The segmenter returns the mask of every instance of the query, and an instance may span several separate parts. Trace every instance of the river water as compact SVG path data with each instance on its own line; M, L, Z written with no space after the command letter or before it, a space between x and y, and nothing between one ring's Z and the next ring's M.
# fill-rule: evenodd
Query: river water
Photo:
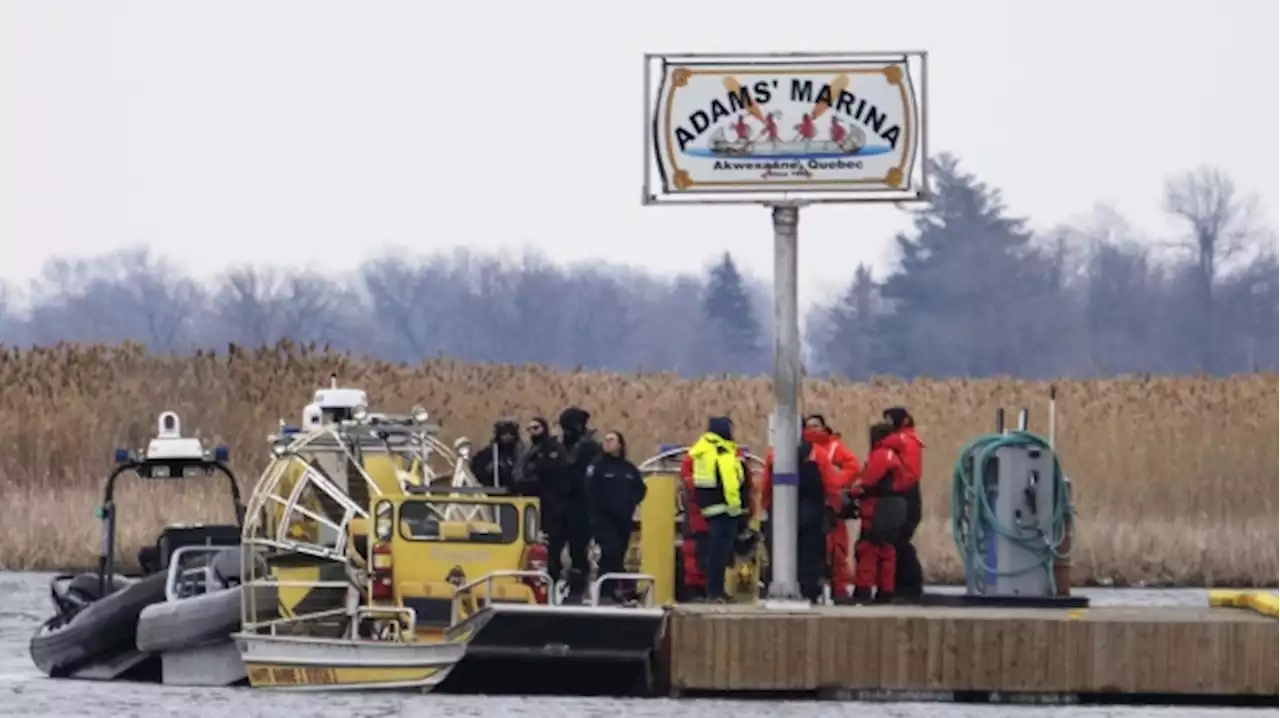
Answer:
M1007 715L1022 718L1094 718L1104 716L1123 718L1165 718L1275 716L1276 709L1221 709L1149 707L1043 707L956 705L932 703L844 703L809 701L643 700L491 697L388 694L290 694L244 689L175 688L156 685L49 680L37 671L28 658L28 639L35 628L50 612L47 589L49 574L0 572L0 716L83 718L90 715L117 718L176 716L183 718L243 718L291 716L295 718L376 718L392 716L446 718L516 716L531 718L554 715L558 718L816 718L843 716L854 718L999 718ZM1198 590L1102 590L1084 591L1096 605L1205 605L1206 593Z

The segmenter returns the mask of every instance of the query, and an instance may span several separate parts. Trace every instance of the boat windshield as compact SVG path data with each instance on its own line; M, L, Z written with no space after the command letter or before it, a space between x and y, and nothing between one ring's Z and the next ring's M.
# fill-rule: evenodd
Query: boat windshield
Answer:
M520 538L520 515L515 505L458 500L433 500L406 501L401 504L399 526L401 536L406 540L464 543L512 544Z

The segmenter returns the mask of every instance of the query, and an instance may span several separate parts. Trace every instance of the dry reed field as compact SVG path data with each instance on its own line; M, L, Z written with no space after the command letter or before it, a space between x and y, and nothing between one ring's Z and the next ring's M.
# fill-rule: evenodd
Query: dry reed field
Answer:
M768 379L689 380L669 375L624 376L596 373L563 373L532 366L483 366L438 359L412 367L365 361L286 344L270 349L173 358L151 356L139 347L60 347L0 353L0 480L8 506L5 529L0 536L0 565L17 570L93 566L100 532L94 513L115 446L142 447L153 432L157 413L167 408L180 412L185 432L228 444L243 489L249 493L268 456L265 439L281 417L294 424L311 396L336 371L342 384L367 389L376 410L404 411L421 402L442 421L448 441L461 435L487 441L495 417L544 415L553 421L561 409L574 403L591 411L593 426L624 431L637 463L662 442L690 442L700 433L708 414L729 413L745 443L763 453L772 390ZM1277 582L1278 396L1275 373L1225 379L1148 377L1058 382L1057 438L1062 462L1075 487L1079 537L1074 562L1076 582L1127 585L1273 585ZM859 456L866 455L865 429L887 405L910 407L925 441L925 520L917 541L931 581L957 582L963 578L947 525L951 474L958 450L968 439L993 431L995 409L1029 407L1033 432L1046 430L1048 384L1007 379L857 383L810 380L804 386L804 408L825 414ZM223 486L211 480L146 484L124 480L118 493L121 554L130 561L166 522L229 519L231 507Z

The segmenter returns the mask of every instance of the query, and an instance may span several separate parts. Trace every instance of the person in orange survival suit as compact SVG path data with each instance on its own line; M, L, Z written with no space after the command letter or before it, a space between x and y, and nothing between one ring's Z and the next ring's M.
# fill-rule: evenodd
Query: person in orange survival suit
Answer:
M806 437L813 444L813 452L825 452L834 470L823 475L827 504L830 510L827 517L826 554L830 573L833 601L842 602L851 597L854 587L854 566L849 533L840 517L844 508L843 496L852 485L855 477L862 469L856 456L843 442L840 435L832 430L822 415L812 414L805 418Z
M921 492L919 483L922 477L922 457L924 444L916 432L914 419L904 407L891 407L883 412L884 420L893 425L896 432L885 440L885 446L898 453L904 466L899 489L906 501L906 514L903 527L898 537L896 548L897 561L896 580L898 596L907 599L917 599L923 594L923 581L922 568L912 540L921 520L922 512Z
M873 600L878 603L893 601L896 590L896 542L905 520L906 500L895 492L895 481L903 471L903 463L899 454L885 445L885 440L894 433L893 425L886 423L877 423L870 428L870 451L866 465L856 478L849 494L860 498L861 534L855 548L856 562L854 601L862 602Z
M833 463L832 436L828 429L809 427L807 419L798 451L797 562L797 577L803 597L815 602L821 593L821 581L829 554L828 540L844 502L844 495L848 486L844 472ZM760 497L762 508L767 511L772 505L772 487L775 455L772 449L767 455ZM771 531L765 530L767 545L771 548Z
M694 598L706 598L706 582L705 577L699 565L697 550L697 541L700 536L705 536L709 529L705 518L698 509L693 481L693 468L692 459L687 453L682 460L680 470L685 519L682 529L681 558L684 589ZM750 466L746 459L745 450L739 447L738 456L742 464L744 481L751 508L750 516L755 516L758 503L754 497L756 492L751 491L752 481Z

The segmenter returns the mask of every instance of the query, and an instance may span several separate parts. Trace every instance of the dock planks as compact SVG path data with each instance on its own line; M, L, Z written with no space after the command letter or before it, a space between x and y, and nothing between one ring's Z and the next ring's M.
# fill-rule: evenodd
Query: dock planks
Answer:
M1037 695L1276 696L1278 684L1280 633L1277 620L1248 611L1225 608L1100 607L1074 610L901 606L823 607L787 612L748 606L681 605L670 609L665 642L667 675L673 693L824 692L883 690L909 692L982 692Z

